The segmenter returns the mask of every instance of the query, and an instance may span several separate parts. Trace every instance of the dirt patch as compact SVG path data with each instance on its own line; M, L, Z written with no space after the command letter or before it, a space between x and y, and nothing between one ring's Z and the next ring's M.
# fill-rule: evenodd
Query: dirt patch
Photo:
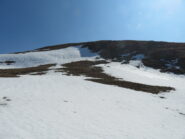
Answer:
M0 64L5 64L10 65L15 63L15 61L0 61Z
M49 69L51 67L57 65L55 64L49 64L45 65L41 65L36 67L23 68L9 69L0 69L0 77L19 77L21 75L25 75L29 74L36 75L42 75L46 73Z
M59 69L58 68L57 72L64 72L68 75L80 76L82 75L88 77L92 77L89 79L85 79L87 80L95 82L109 85L113 85L125 88L134 89L132 90L148 92L150 93L157 94L161 92L168 92L175 89L171 87L159 86L154 86L143 84L126 81L116 78L105 73L104 73L102 68L101 67L97 67L96 65L101 64L107 64L107 62L103 60L101 61L80 61L69 63L62 65L64 67Z
M167 99L163 96L158 97L160 98L163 99Z
M178 112L180 113L178 114L185 116L185 113Z
M0 106L7 106L8 104L11 100L11 99L7 97L4 97L0 98Z

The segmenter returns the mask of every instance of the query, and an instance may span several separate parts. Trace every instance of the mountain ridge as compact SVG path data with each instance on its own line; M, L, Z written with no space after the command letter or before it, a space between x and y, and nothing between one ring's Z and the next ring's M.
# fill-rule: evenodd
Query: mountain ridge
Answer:
M111 60L124 63L128 63L132 60L137 60L137 59L142 61L142 65L156 69L158 69L162 72L169 72L177 74L185 74L185 43L166 42L158 41L141 41L131 40L115 41L111 40L109 41L104 40L100 41L86 42L74 43L70 43L58 45L43 47L31 51L19 52L17 54L23 53L36 52L48 51L62 49L74 46L80 46L83 48L87 48L93 52L98 53L100 56L102 58ZM141 65L136 65L139 66Z

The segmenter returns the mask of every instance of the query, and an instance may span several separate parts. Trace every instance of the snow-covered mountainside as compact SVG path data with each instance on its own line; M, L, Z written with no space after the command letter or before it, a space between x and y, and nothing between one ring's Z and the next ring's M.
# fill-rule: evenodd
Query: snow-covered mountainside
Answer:
M153 48L149 50L145 47L152 42L145 43L141 46L140 42L137 43L138 48L133 47L127 48L128 42L99 41L101 42L96 42L60 45L52 47L48 47L26 52L11 54L0 54L0 139L185 139L185 77L183 73L183 55L179 52L184 50L184 46L178 46L178 50L174 50L173 56L170 48L167 56L154 56L157 52L161 53L165 46L159 47L160 43L155 42L157 49ZM160 60L162 68L155 63Z

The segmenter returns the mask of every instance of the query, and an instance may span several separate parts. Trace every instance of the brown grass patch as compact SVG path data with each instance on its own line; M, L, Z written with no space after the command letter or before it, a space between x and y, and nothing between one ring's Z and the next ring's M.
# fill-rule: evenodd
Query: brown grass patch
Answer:
M57 65L55 64L49 64L45 65L41 65L36 67L23 68L11 69L0 69L0 77L19 77L21 75L25 75L29 74L36 75L40 75L44 74L48 71L50 67Z
M157 94L161 92L168 92L175 89L171 87L159 86L155 86L143 84L131 82L129 81L119 80L121 79L116 78L105 73L103 73L103 69L100 67L95 66L95 65L102 64L107 64L107 62L105 61L79 61L75 62L69 63L63 65L64 67L57 70L57 72L64 72L68 75L73 75L78 76L82 75L88 77L93 77L90 79L85 79L87 80L95 82L109 85L113 85L125 88L132 89L137 91L141 91Z

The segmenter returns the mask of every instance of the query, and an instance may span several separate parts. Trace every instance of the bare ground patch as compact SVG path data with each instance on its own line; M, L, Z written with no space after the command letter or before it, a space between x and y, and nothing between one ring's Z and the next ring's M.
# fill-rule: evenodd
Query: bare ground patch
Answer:
M103 69L100 67L95 66L95 65L102 64L107 64L107 62L103 60L101 61L81 61L73 62L62 65L64 67L56 70L58 71L55 72L64 72L68 75L80 76L82 75L88 77L92 77L89 79L85 79L87 80L95 82L109 85L113 85L125 88L132 89L138 91L142 91L150 93L157 94L161 92L168 92L174 90L176 90L175 89L171 87L161 86L155 86L143 84L137 83L132 82L128 81L121 80L112 76L109 75L103 72Z
M19 77L21 75L25 75L29 74L36 75L41 75L46 74L46 73L49 69L51 67L57 65L55 64L48 64L46 65L42 65L35 67L24 68L8 69L0 69L0 77Z
M6 61L0 61L0 64L4 64L9 65L16 63L15 61L8 60Z

